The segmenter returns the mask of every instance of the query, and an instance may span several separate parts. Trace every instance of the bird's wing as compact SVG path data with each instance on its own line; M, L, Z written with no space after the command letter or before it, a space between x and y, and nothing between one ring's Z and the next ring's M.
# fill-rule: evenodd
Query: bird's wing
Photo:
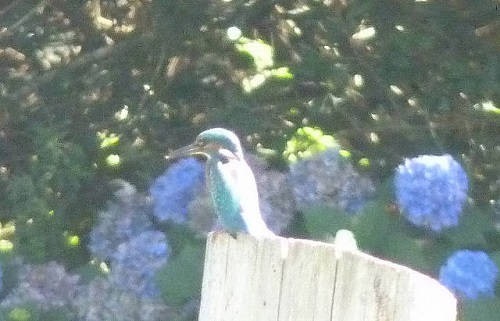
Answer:
M219 163L221 173L223 173L223 180L231 187L231 196L236 203L239 204L239 213L245 224L248 233L257 236L262 235L266 235L270 232L262 218L260 210L258 192L254 175L247 163L243 160L231 160L225 163Z

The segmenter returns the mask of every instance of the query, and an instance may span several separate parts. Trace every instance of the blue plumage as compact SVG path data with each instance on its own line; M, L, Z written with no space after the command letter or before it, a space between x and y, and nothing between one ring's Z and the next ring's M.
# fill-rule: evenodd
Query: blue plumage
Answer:
M230 232L245 232L258 237L263 237L275 235L267 227L260 213L258 195L255 179L253 173L245 160L239 139L233 132L222 128L213 128L200 133L194 143L171 153L170 158L176 158L199 154L203 155L207 158L206 169L206 176L207 186L220 222L225 229Z

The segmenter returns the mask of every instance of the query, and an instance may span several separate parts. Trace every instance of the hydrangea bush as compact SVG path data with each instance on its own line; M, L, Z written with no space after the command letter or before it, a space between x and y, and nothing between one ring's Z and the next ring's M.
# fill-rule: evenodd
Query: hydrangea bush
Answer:
M90 234L89 248L92 255L102 261L110 261L110 267L109 278L115 286L134 293L139 296L150 297L158 296L159 292L155 285L155 274L167 261L170 254L169 246L164 233L155 230L151 220L152 204L149 198L138 192L134 186L127 182L120 180L116 180L112 183L116 189L114 200L109 202L106 210L99 213L98 222Z
M395 177L395 190L397 203L405 216L411 223L438 232L445 228L458 225L463 206L467 198L468 184L468 178L462 166L449 155L436 156L432 155L425 155L405 160L404 164L398 166Z
M109 271L87 283L81 282L78 275L69 274L60 266L51 263L47 268L58 273L51 275L56 279L46 278L44 267L30 267L36 274L22 272L20 279L31 280L12 289L2 302L1 308L12 309L29 302L41 309L64 307L67 316L76 320L105 320L113 317L122 320L162 320L167 316L174 319L183 308L177 311L166 305L164 297L160 297L158 272L173 263L167 235L152 222L153 217L159 221L170 220L175 223L185 223L202 234L214 229L215 221L209 198L203 186L203 165L195 159L174 164L174 170L168 170L154 181L150 189L153 198L137 191L130 183L120 180L112 181L116 191L104 210L99 213L90 234L88 246L92 256L108 263ZM289 174L270 169L258 158L248 154L247 159L255 174L260 193L262 213L270 227L278 234L287 228L297 208L301 208L322 203L350 213L358 212L372 195L374 188L372 182L360 176L349 163L338 154L338 150L328 150L312 157L298 160L292 164ZM424 219L444 227L442 216L448 213L443 208L452 209L457 218L466 196L467 178L462 168L449 156L436 158L428 156L407 161L397 169L396 192L400 206L407 200L407 209L425 209L427 205L416 205L419 201L429 205L429 200L419 200L406 194L415 186L425 186L429 189L436 184L451 196L431 199L437 204L430 205L433 210ZM498 268L484 252L458 251L440 269L439 280L462 298L493 297ZM377 215L376 220L388 215L367 211L364 215L346 216L358 225L372 226L370 216ZM197 311L195 300L186 303L189 311ZM406 239L401 237L396 243L404 243ZM421 192L421 197L432 195ZM186 177L183 168L190 172ZM453 191L453 186L458 186L458 191ZM415 244L414 240L408 238L410 243ZM423 225L433 229L434 225ZM187 261L181 259L177 264ZM459 202L459 206L450 203Z

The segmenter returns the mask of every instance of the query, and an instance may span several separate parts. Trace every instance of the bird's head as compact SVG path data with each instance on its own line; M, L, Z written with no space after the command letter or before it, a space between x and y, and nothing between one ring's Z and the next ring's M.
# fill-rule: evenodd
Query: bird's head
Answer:
M191 144L173 151L168 157L170 159L185 157L195 155L202 155L208 158L224 157L225 158L243 160L243 155L242 148L238 137L233 132L223 128L213 128L204 131L198 135L195 141Z

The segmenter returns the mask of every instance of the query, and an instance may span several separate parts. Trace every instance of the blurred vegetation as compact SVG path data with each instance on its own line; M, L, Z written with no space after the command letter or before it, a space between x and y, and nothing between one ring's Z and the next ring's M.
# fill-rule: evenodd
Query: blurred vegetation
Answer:
M403 158L423 154L451 154L465 165L473 188L469 192L474 220L442 237L422 235L400 224L390 196L379 197L377 215L358 220L350 217L319 215L316 208L301 225L312 237L320 238L342 226L354 230L362 247L430 273L436 273L436 264L458 243L499 252L500 248L500 214L496 202L500 202L500 14L497 1L280 0L276 1L49 0L9 0L0 4L0 224L0 262L18 254L27 262L40 263L55 260L74 270L90 260L85 244L98 212L112 196L109 181L122 177L144 191L165 168L164 153L192 140L196 132L216 125L236 130L247 149L261 151L273 164L282 166L294 157L338 144L352 163L377 182L388 185L395 167ZM178 266L197 261L195 254L179 251ZM29 320L30 311L21 307L9 316L12 320ZM192 292L174 294L167 290L162 294L177 303ZM479 319L478 308L471 308L466 320ZM440 252L429 251L428 243L439 245ZM175 279L173 267L163 277ZM393 251L385 246L406 245ZM389 233L393 242L384 241Z

